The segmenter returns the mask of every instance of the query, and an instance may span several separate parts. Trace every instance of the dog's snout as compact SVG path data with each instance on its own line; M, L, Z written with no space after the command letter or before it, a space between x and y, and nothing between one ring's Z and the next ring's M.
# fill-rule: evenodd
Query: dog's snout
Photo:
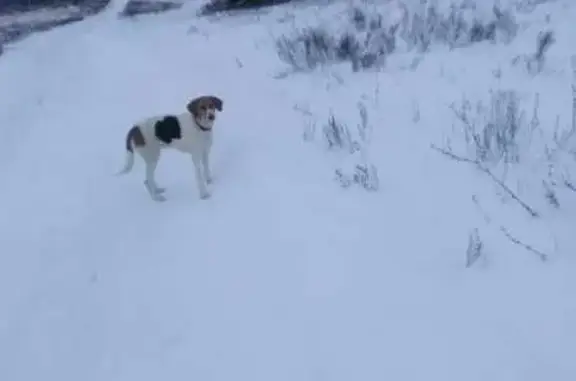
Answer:
M208 117L209 120L212 121L215 119L215 115L211 114L209 114Z

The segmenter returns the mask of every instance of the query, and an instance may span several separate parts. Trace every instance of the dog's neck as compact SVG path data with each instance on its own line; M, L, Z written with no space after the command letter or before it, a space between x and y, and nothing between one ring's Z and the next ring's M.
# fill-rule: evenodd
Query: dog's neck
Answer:
M199 129L204 132L210 132L212 129L212 127L206 127L201 124L197 118L194 118L195 125L199 128L197 129Z

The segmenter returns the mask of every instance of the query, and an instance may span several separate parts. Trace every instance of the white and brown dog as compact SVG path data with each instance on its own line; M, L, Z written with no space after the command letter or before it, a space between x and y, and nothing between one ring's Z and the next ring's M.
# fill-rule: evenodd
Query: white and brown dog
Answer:
M187 106L188 112L176 115L161 115L148 118L136 124L127 132L125 145L127 153L125 166L118 174L128 173L134 165L134 151L138 152L145 162L145 178L144 185L154 201L165 201L166 199L162 194L165 189L159 187L155 180L155 172L160 156L161 150L165 148L171 148L191 155L192 161L195 168L195 176L200 198L205 199L210 197L207 185L212 182L212 176L210 168L210 154L213 137L213 127L216 117L216 111L222 111L223 103L220 98L213 96L201 96L190 101Z

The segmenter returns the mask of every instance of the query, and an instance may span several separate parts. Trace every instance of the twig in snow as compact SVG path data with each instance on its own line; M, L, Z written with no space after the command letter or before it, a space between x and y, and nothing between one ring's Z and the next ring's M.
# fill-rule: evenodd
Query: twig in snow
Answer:
M508 240L515 244L520 246L526 250L538 256L541 261L547 261L548 255L523 242L511 235L511 233L503 226L499 224L498 228L504 235ZM476 195L472 195L472 201L476 206L487 224L491 224L493 220L487 213L481 205Z
M431 148L448 157L456 161L461 162L465 162L473 165L482 172L489 176L494 182L498 185L513 199L533 217L539 217L539 213L523 201L507 186L500 180L487 168L482 165L480 161L471 159L461 156L455 154L445 149L440 148L432 144Z
M526 244L522 242L518 239L512 236L505 227L501 226L500 227L500 231L513 243L522 247L526 250L530 252L531 252L539 257L542 262L547 261L548 257L548 255L534 248L530 245Z

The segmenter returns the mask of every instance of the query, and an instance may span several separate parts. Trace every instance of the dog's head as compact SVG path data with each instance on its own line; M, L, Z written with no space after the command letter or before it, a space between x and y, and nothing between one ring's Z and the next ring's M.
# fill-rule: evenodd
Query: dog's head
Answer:
M193 116L199 126L206 129L210 129L213 127L216 117L216 111L222 112L223 106L223 101L219 98L215 96L201 96L194 99L187 104L187 109Z

